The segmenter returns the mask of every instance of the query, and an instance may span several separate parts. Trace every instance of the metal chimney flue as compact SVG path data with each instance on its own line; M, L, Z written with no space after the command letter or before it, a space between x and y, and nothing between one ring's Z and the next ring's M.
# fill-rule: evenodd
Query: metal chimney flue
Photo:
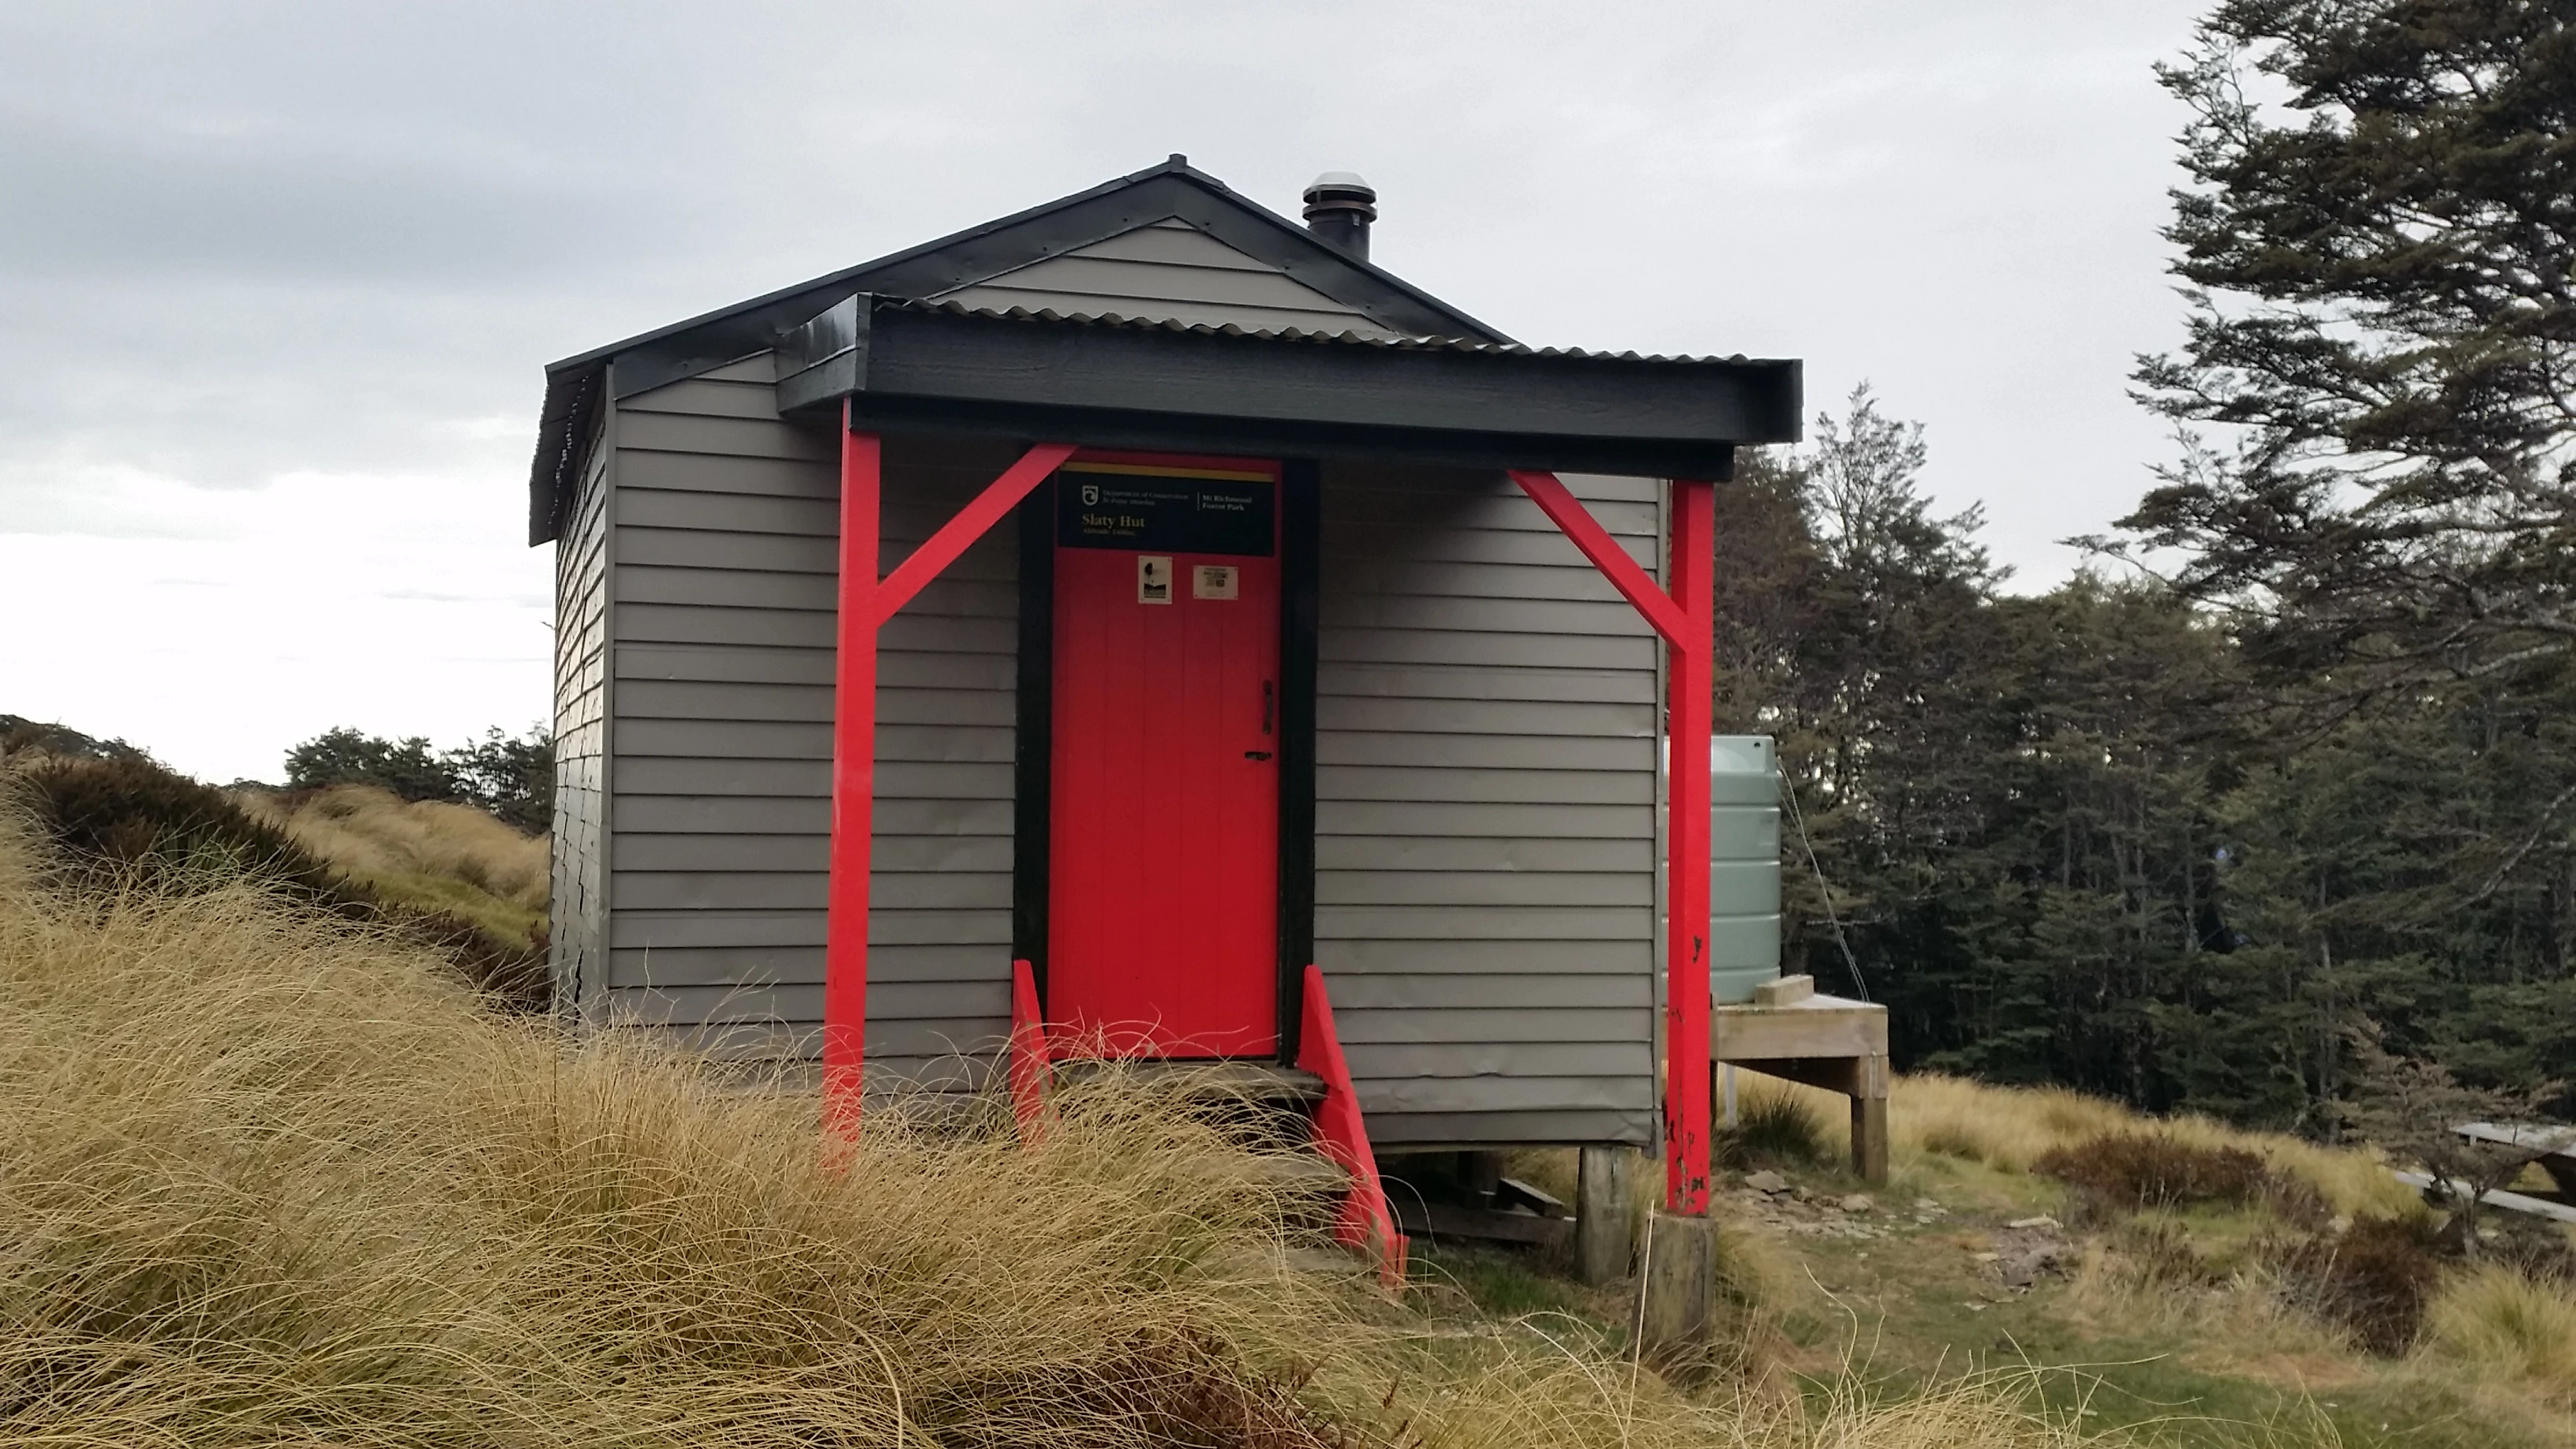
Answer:
M1304 219L1313 234L1365 262L1368 256L1370 228L1377 216L1376 193L1357 173L1330 171L1322 174L1304 191Z

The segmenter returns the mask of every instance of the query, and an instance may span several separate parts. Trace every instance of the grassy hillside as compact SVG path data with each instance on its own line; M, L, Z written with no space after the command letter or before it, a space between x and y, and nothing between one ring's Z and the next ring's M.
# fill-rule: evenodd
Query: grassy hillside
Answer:
M0 829L0 1207L13 1229L0 1274L0 1442L57 1445L1132 1445L1833 1449L2153 1443L2293 1446L2576 1444L2576 1326L2562 1240L2497 1240L2476 1266L2425 1253L2422 1211L2370 1157L2191 1121L2155 1124L2072 1094L1908 1078L1893 1101L1896 1182L1867 1192L1838 1171L1840 1101L1790 1088L1754 1092L1722 1152L1727 1329L1706 1382L1678 1391L1629 1356L1627 1297L1578 1289L1538 1257L1422 1241L1408 1291L1390 1296L1327 1245L1263 1159L1184 1106L1107 1077L1064 1098L1064 1126L1033 1151L1011 1140L1004 1113L932 1123L879 1113L858 1142L820 1153L812 1102L616 1036L566 1041L545 1020L496 1014L418 931L339 906L259 851L281 845L373 898L533 925L543 902L543 846L488 823L358 790L225 801L238 825L64 834L60 777L32 791L22 761ZM1571 1188L1568 1154L1537 1153L1518 1170Z
M341 784L308 792L237 788L226 792L250 817L276 829L302 849L383 900L464 920L493 938L543 953L550 881L550 843L547 835L528 836L479 809L440 801L405 802L384 788Z
M20 722L0 733L0 794L47 848L45 866L64 882L93 890L193 891L248 878L297 900L351 920L390 927L438 952L493 1001L523 1012L545 1009L547 845L470 808L438 804L406 805L387 793L359 786L285 793L255 786L223 791L169 771L130 746L98 743L69 730Z
M857 1142L819 1153L812 1104L615 1037L568 1043L539 1022L496 1016L419 947L243 881L169 892L56 888L28 829L0 827L0 1204L13 1228L0 1271L0 1442L69 1446L304 1443L347 1445L1553 1445L2070 1444L2074 1438L1999 1382L1951 1380L1893 1399L1845 1391L1815 1405L1736 1379L1697 1399L1675 1393L1568 1320L1441 1310L1437 1292L1390 1298L1319 1244L1261 1162L1198 1118L1113 1080L1066 1098L1062 1128L1028 1151L990 1122L934 1126L880 1114Z

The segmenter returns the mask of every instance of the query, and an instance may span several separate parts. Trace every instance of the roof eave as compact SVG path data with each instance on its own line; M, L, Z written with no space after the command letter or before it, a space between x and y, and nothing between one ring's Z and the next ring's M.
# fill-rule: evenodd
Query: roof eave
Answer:
M781 341L778 404L785 413L828 409L846 398L855 418L884 427L1006 431L1100 446L1179 446L1242 442L1247 448L1398 457L1468 466L1518 466L1665 476L1728 476L1736 446L1796 440L1802 403L1800 365L1793 360L1649 359L1302 335L1258 335L1208 328L1013 317L855 296L833 307Z

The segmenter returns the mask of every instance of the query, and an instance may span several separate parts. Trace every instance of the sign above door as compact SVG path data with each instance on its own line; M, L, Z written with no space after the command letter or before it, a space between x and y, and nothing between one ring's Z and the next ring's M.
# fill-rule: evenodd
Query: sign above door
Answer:
M1202 469L1085 460L1064 464L1058 475L1057 537L1059 546L1195 554L1269 556L1276 552L1274 485L1271 475L1247 470Z

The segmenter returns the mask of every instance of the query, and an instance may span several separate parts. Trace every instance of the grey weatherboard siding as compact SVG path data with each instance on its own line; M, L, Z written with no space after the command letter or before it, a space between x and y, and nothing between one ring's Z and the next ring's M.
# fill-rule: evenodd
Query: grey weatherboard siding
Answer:
M832 430L778 420L766 354L617 403L614 651L617 756L612 769L610 1016L671 1027L729 1054L809 1059L820 1023L826 900L838 527L837 437ZM873 1086L932 1078L957 1084L1007 1028L1016 554L1009 530L985 537L884 628L881 644L868 1053ZM1008 446L895 439L887 444L881 550L890 569L1011 460Z
M1374 1140L1385 1144L1653 1140L1659 648L1648 626L1533 504L1499 474L1328 464L1324 476L1318 668L1316 949ZM1573 476L1563 481L1650 573L1660 564L1655 480Z
M1349 332L1380 339L1403 335L1178 219L1169 218L936 297L970 307L1089 315L1108 314L1262 330Z
M606 724L608 481L610 450L596 447L578 489L557 556L554 739L555 782L550 920L551 962L558 1002L568 1007L594 1000L604 986L606 903L605 775L608 750Z

